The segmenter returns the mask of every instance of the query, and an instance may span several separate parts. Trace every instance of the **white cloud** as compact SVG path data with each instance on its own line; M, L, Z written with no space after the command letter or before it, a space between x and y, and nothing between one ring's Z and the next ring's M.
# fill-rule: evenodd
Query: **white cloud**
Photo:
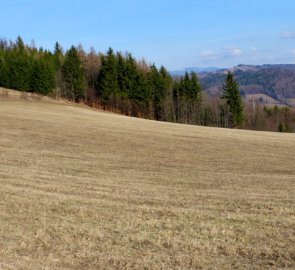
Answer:
M217 51L209 50L207 50L200 52L200 57L207 60L216 60L233 58L237 58L243 55L243 53L241 49L234 47L224 47Z
M280 37L286 39L290 39L295 38L295 31L288 30L284 30L286 31L281 32Z
M223 48L224 54L225 56L229 56L236 57L240 56L244 53L241 50L241 49L233 47L225 47Z
M238 56L242 55L242 51L240 49L234 48L232 51L232 55L234 56Z
M295 55L295 49L293 49L292 51L291 49L291 54Z

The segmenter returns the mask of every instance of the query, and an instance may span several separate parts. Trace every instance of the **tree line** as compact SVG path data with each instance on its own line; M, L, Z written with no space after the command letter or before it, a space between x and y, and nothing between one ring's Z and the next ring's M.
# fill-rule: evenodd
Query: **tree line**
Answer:
M244 114L244 108L237 83L229 72L223 86L223 95L219 99L210 98L204 94L196 73L186 73L183 77L173 78L163 65L159 69L153 64L149 64L144 60L138 61L129 53L114 52L111 47L105 54L96 52L93 48L87 53L81 45L72 47L64 52L60 44L56 42L53 52L36 47L33 42L31 45L24 44L22 38L18 37L15 42L0 39L0 86L13 89L38 93L58 98L65 98L72 101L78 102L82 101L91 106L132 116L171 122L223 127L235 127L254 128L249 126L249 116ZM292 125L287 125L290 131Z

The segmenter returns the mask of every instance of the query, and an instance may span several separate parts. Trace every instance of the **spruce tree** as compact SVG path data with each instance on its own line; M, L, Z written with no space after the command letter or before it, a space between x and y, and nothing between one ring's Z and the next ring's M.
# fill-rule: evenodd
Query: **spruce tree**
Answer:
M0 49L0 87L10 88L9 87L9 78L10 76L9 71L9 67L8 67L5 55L6 54L4 50Z
M63 54L61 45L57 42L56 42L54 47L54 51L53 55L54 57L54 61L55 69L57 70L62 66L62 62Z
M49 61L47 61L43 59L39 59L35 61L31 76L31 89L33 92L37 92L46 95L53 89L55 84L54 79L54 73L50 65Z
M81 61L80 61L77 49L73 46L72 46L69 51L67 51L63 67L63 75L65 91L66 96L71 100L78 102L83 98L84 98L84 85L85 87L84 78L84 72L82 68Z
M198 80L198 78L195 72L193 72L191 73L190 84L188 94L190 98L192 98L195 102L200 104L202 101L202 90Z
M116 57L117 59L117 75L118 85L119 95L122 100L128 98L128 96L126 84L126 66L125 62L126 62L122 54L121 53L117 53Z
M62 84L63 81L62 74L63 58L64 59L63 55L63 51L61 45L57 42L56 41L54 48L54 55L53 53L54 63L55 80L56 98L60 98L61 94Z
M102 56L100 69L97 81L97 95L104 105L110 102L111 100L111 103L115 103L115 99L118 93L119 88L118 84L117 69L117 61L113 51L111 47L109 49L106 56Z
M229 122L230 126L235 126L233 127L240 125L243 121L244 118L243 113L243 107L238 85L236 81L234 80L232 72L228 72L227 76L225 80L225 84L223 86L223 94L221 98L225 100L228 108L229 114Z
M152 97L154 114L154 118L157 120L162 120L163 113L162 110L162 93L161 78L158 70L156 66L153 64L154 65L150 66L149 78L149 82L151 86Z
M128 53L125 60L125 87L128 94L129 99L131 99L131 101L136 103L138 100L138 95L137 90L138 92L138 87L137 83L138 75L137 65L135 60L130 53Z
M21 52L23 52L25 49L25 45L22 38L20 37L22 36L18 36L15 43L15 48L16 48Z
M19 36L16 41L13 47L6 54L6 62L8 66L9 71L9 87L16 90L26 91L30 91L30 83L31 73L33 65L32 57L30 55L28 50L25 46L23 41L21 37Z
M173 103L173 107L174 111L175 119L176 122L180 122L180 118L179 103L179 96L180 82L178 81L174 81L173 86L172 95Z
M190 75L190 80L189 87L187 91L188 99L189 111L188 109L189 117L189 123L194 124L200 123L201 115L202 95L202 90L197 77L196 73L192 72Z
M139 104L142 108L145 114L147 114L148 106L151 96L151 87L148 79L146 74L142 71L137 71L136 77L134 94L133 98L137 104Z

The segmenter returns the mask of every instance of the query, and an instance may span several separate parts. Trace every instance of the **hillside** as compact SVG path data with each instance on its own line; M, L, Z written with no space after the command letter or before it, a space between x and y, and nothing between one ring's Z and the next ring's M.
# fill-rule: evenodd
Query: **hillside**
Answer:
M227 108L222 100L212 96L218 96L224 81L226 70L217 71L212 73L204 72L200 74L202 86L195 73L185 73L184 77L174 76L174 79L164 66L158 67L143 60L138 60L129 53L116 52L110 47L105 54L94 50L84 51L82 45L77 47L73 46L64 51L57 41L53 51L38 49L32 44L27 46L19 35L15 42L0 39L0 87L19 91L29 99L43 95L78 103L84 103L92 107L99 108L124 115L167 122L218 127L231 127L238 124L246 129L269 131L294 132L295 128L295 110L286 109L286 105L294 105L292 82L292 77L289 73L294 71L294 67L290 65L275 67L286 70L282 77L289 75L286 80L273 83L279 76L275 73L263 73L257 82L257 75L263 68L268 70L270 66L239 66L234 69L236 74L241 73L240 84L243 95L248 102L244 102L244 108L245 115L243 123L233 123L232 108ZM198 69L199 72L219 69L213 67L205 69ZM186 68L188 72L197 70L195 68ZM203 95L202 88L206 90L209 95ZM264 110L264 105L271 108ZM262 104L256 106L257 101ZM250 78L248 72L252 72ZM281 91L281 96L277 93ZM241 83L244 79L245 83Z
M200 73L211 72L215 72L219 70L222 70L222 68L218 67L190 67L188 68L184 68L179 70L175 70L168 72L173 76L184 76L186 71L187 72L189 73L191 72Z
M295 65L264 65L260 66L240 65L231 70L234 74L236 79L240 86L240 90L246 94L264 94L274 98L278 103L294 105L293 102L289 103L287 99L295 98ZM215 72L200 74L200 80L205 91L211 95L217 95L221 92L221 87L225 78L227 70L220 70Z
M294 157L295 135L286 134L210 128L158 122L127 117L80 107L39 101L13 100L7 98L0 101L0 269L225 269L295 269L294 227L295 205Z

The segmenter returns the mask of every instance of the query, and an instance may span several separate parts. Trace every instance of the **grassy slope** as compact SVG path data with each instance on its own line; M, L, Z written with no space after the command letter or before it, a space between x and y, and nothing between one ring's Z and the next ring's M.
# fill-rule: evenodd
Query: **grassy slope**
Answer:
M295 269L295 168L294 164L295 138L294 134L284 134L209 128L163 123L125 117L83 108L32 101L0 101L0 269L140 269L276 269L280 268Z

